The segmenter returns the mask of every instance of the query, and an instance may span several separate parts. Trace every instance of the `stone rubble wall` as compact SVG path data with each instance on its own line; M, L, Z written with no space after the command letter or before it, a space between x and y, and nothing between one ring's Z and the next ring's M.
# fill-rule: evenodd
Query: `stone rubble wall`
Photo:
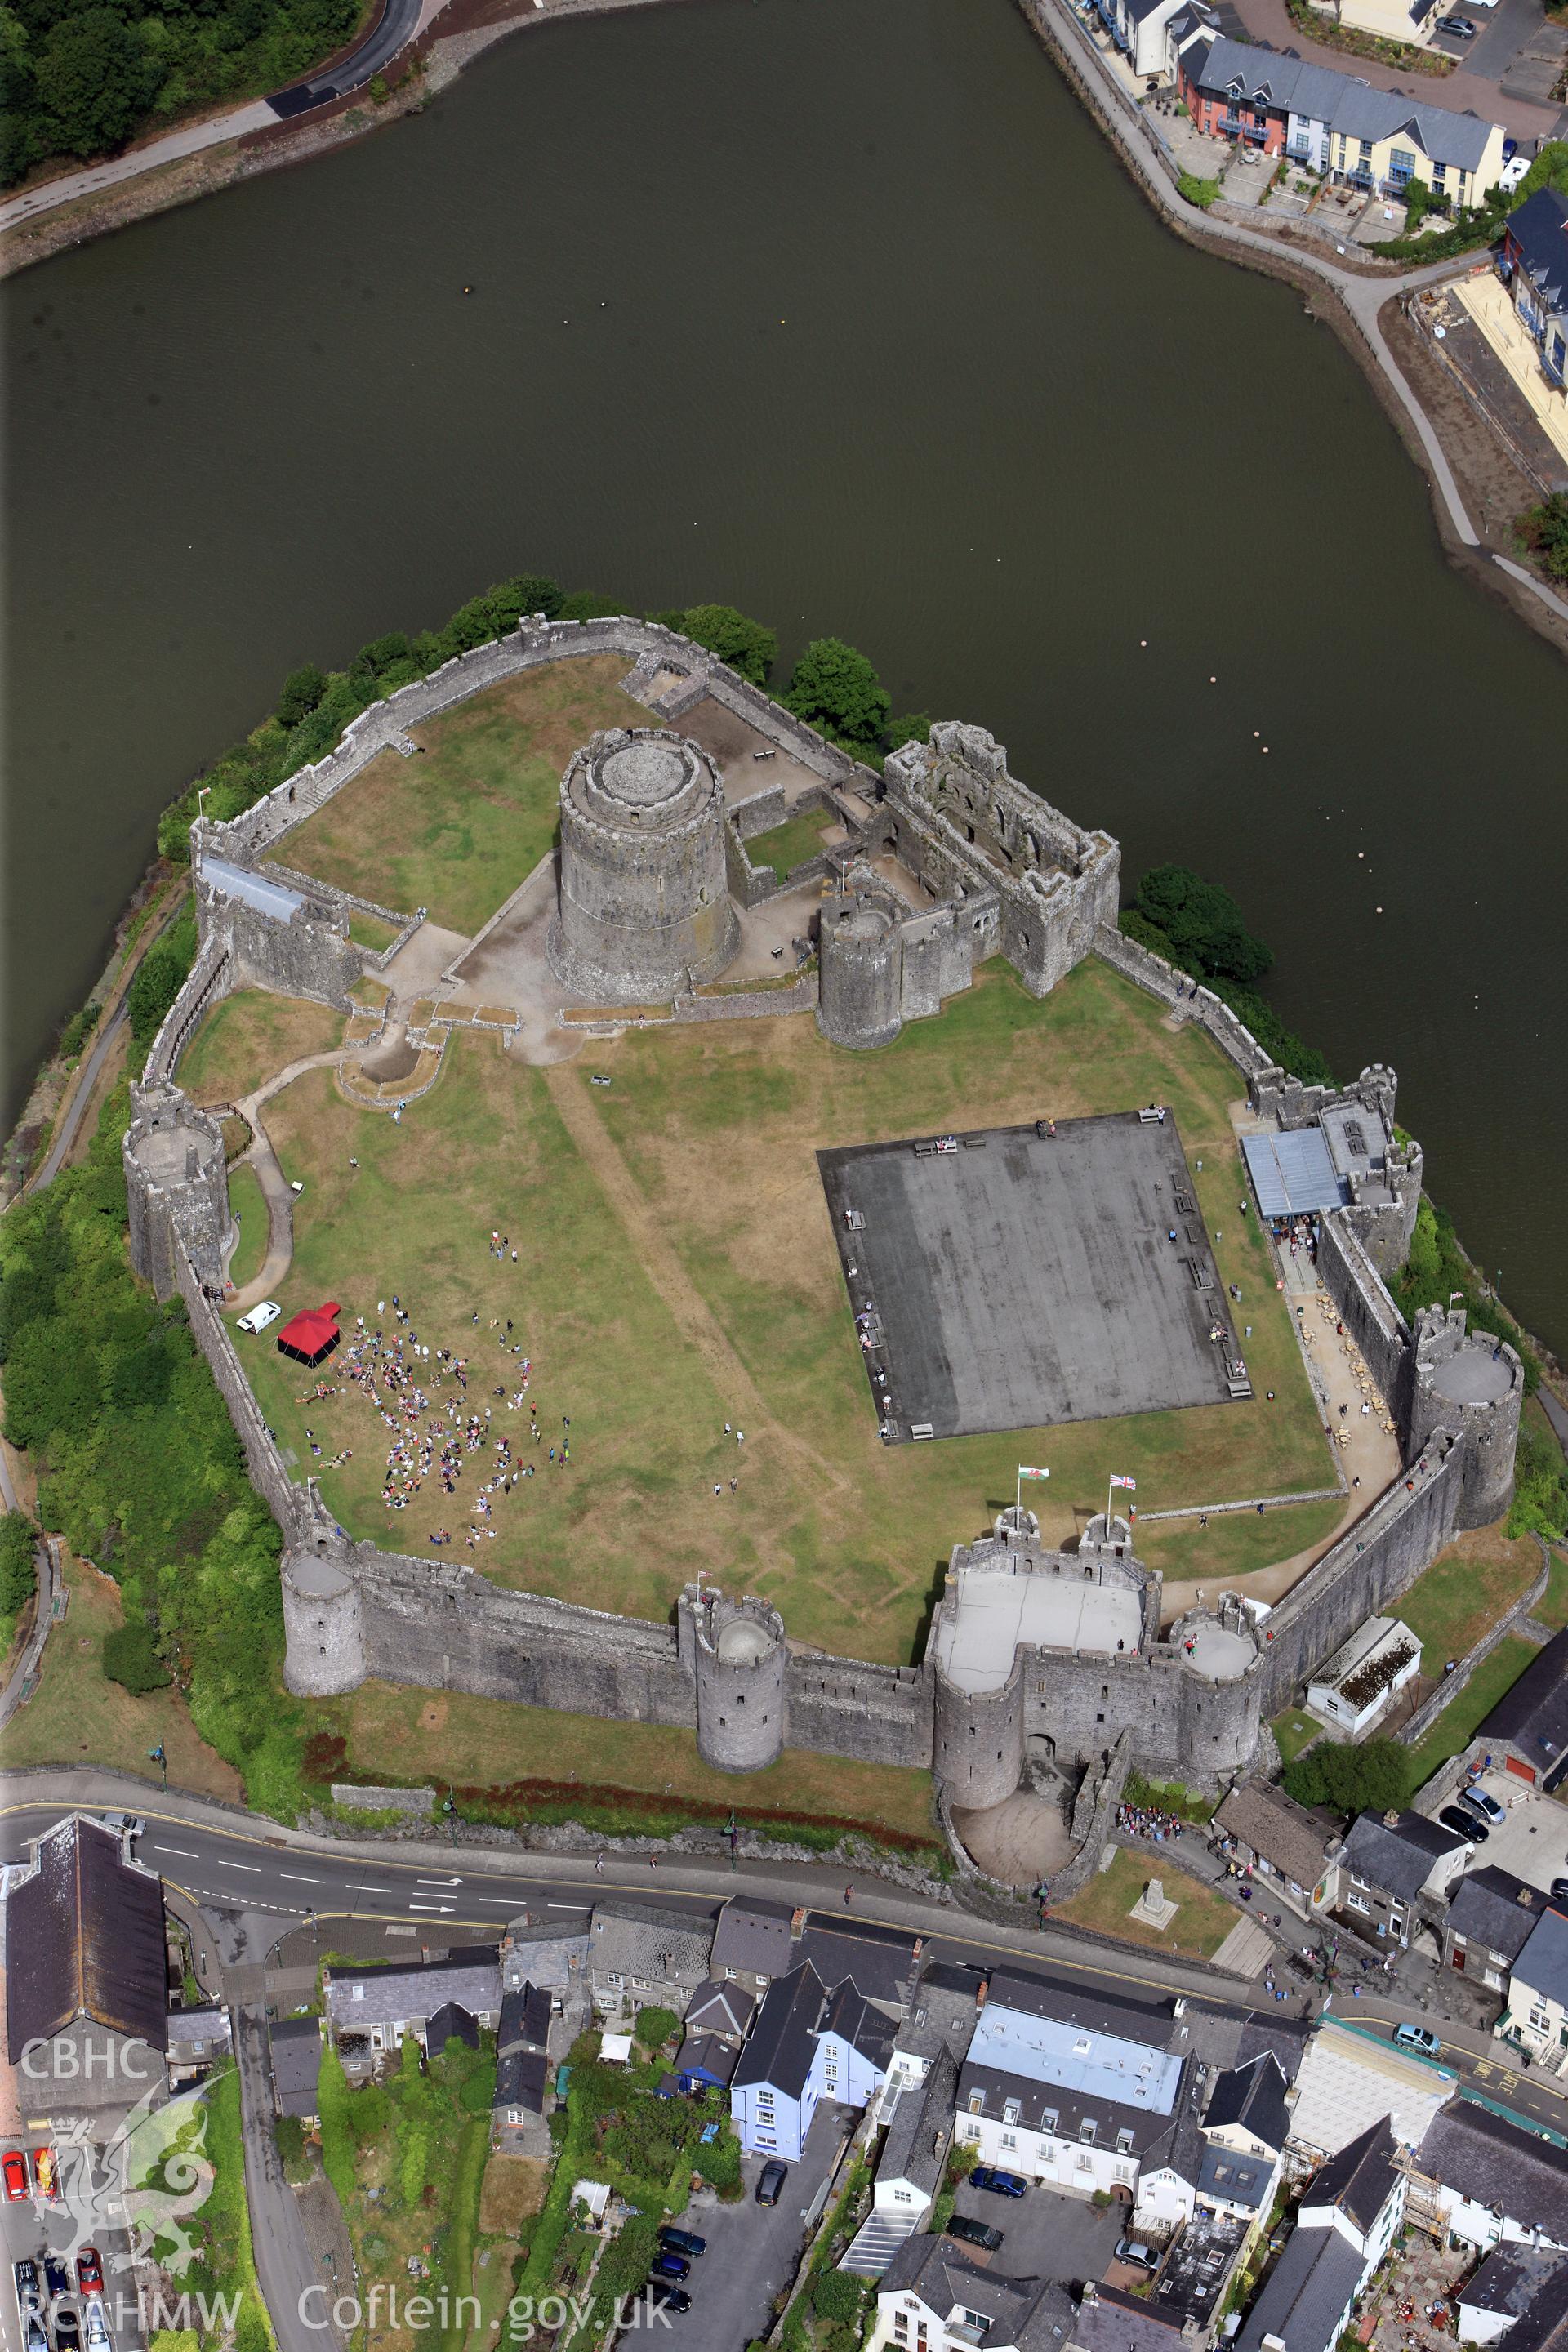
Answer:
M303 1516L306 1501L304 1491L291 1480L238 1360L226 1327L206 1296L184 1248L175 1248L175 1281L187 1309L193 1333L223 1396L241 1444L250 1480L267 1502L287 1539L292 1538Z
M1093 951L1143 990L1174 1009L1180 1000L1182 1017L1207 1030L1235 1066L1249 1081L1277 1073L1279 1069L1237 1016L1213 991L1199 985L1194 995L1191 982L1165 961L1109 924L1102 924L1094 936Z
M233 961L226 940L209 933L200 945L196 960L158 1030L143 1067L142 1086L173 1078L174 1069L199 1021L210 1008L228 994L236 984Z

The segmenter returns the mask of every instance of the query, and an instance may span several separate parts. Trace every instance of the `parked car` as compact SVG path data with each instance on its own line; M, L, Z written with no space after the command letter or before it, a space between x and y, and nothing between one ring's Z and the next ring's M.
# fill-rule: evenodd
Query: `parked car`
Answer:
M106 1813L103 1817L103 1826L116 1836L129 1835L133 1842L143 1833L144 1822L141 1818L131 1813L118 1811Z
M46 2299L51 2303L61 2297L71 2297L72 2289L69 2273L61 2258L47 2252L44 2262Z
M80 2352L81 2339L79 2313L74 2301L68 2298L58 2303L52 2307L51 2315L55 2352Z
M774 2158L765 2165L760 2177L755 2193L756 2202L767 2206L776 2205L788 2171L787 2165Z
M1393 2038L1395 2045L1428 2056L1435 2056L1439 2053L1441 2046L1439 2037L1429 2029L1416 2024L1405 2022L1395 2027Z
M975 2166L970 2176L970 2182L974 2189L1015 2199L1026 2197L1028 2183L1022 2178L1013 2173L985 2166Z
M656 2278L649 2280L646 2292L647 2301L653 2307L679 2315L689 2312L691 2308L691 2296L686 2290L668 2281Z
M276 1301L264 1300L247 1314L238 1318L237 1328L243 1332L254 1335L263 1330L279 1318L282 1309Z
M1440 16L1436 21L1436 29L1459 40L1467 42L1476 37L1477 27L1472 20L1457 15Z
M703 2237L672 2225L664 2225L658 2233L659 2245L691 2258L700 2257L706 2252L706 2242Z
M1145 2242L1130 2237L1123 2237L1117 2242L1114 2254L1118 2260L1148 2269L1157 2268L1159 2257L1154 2249Z
M651 2265L651 2275L677 2281L683 2280L689 2275L690 2263L685 2256L667 2248L660 2252Z
M1506 1810L1498 1800L1479 1784L1473 1783L1462 1792L1461 1802L1477 1808L1492 1825L1501 1824L1506 1819Z
M79 2287L83 2295L102 2294L103 2279L100 2256L95 2246L83 2246L76 2258Z
M36 2263L29 2259L22 2259L14 2263L14 2276L18 2305L25 2312L29 2300L36 2302L39 2293L38 2271Z
M24 2352L49 2352L47 2334L39 2311L35 2304L24 2307L23 2325Z
M112 2352L112 2344L103 2304L100 2298L95 2296L87 2303L83 2316L83 2331L86 2352Z
M58 2197L58 2161L57 2153L52 2145L45 2145L33 2151L33 2169L35 2184L38 2193L51 2201Z
M1489 1834L1487 1826L1476 1814L1465 1811L1456 1805L1443 1807L1437 1816L1438 1823L1477 1844L1485 1843Z
M946 2224L946 2234L964 2243L991 2252L998 2251L1004 2242L1005 2233L995 2227L964 2216L955 2215Z
M1551 1883L1550 1893L1552 1900L1558 1902L1568 1902L1568 1876L1555 1877Z
M6 2150L0 2163L0 2169L3 2173L5 2194L8 2200L15 2201L26 2198L29 2192L29 2183L26 2161L23 2153L16 2149Z

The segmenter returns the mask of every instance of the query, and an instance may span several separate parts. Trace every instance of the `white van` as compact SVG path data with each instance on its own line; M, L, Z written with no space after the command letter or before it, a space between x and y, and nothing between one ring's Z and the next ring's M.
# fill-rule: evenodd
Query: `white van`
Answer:
M279 1318L281 1310L277 1302L266 1299L238 1319L237 1328L250 1335L259 1333Z

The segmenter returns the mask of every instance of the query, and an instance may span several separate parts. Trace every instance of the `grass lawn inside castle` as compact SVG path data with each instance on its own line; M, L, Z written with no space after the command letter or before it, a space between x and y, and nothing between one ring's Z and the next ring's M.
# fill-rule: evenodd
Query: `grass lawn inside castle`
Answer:
M310 1071L272 1100L266 1116L287 1176L300 1181L292 1268L278 1295L286 1314L330 1297L390 1333L395 1293L423 1343L469 1355L468 1402L537 1474L492 1496L495 1539L463 1549L483 1455L471 1454L451 1497L433 1475L403 1510L381 1500L390 1433L365 1395L326 1362L316 1375L279 1356L270 1336L237 1341L268 1421L352 1535L586 1605L664 1621L680 1587L701 1569L775 1601L795 1641L886 1662L915 1660L951 1546L979 1532L1013 1493L1019 1462L1050 1465L1050 1484L1032 1489L1047 1534L1059 1540L1103 1506L1109 1472L1136 1475L1142 1510L1324 1487L1332 1476L1321 1425L1257 1220L1237 1211L1244 1181L1227 1113L1236 1075L1198 1030L1171 1030L1157 1004L1092 959L1037 1003L996 962L936 1021L913 1024L884 1052L854 1055L826 1044L808 1016L628 1032L549 1069L520 1065L491 1036L455 1034L438 1084L394 1122L344 1100L328 1070ZM814 1155L819 1148L1034 1118L1113 1112L1158 1098L1175 1112L1222 1281L1242 1286L1253 1401L888 1449L879 1440ZM1246 1517L1275 1561L1323 1534L1336 1506L1318 1504ZM511 1410L521 1362L500 1349L508 1317L532 1366L524 1406ZM507 1234L518 1262L488 1254L492 1228ZM570 1464L548 1464L570 1416ZM458 1540L437 1556L428 1537L444 1526ZM545 1441L531 1444L529 1403L537 1405Z

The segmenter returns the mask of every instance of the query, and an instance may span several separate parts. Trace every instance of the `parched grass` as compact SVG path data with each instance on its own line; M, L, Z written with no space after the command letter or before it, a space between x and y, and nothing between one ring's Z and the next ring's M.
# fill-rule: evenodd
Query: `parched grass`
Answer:
M1411 1748L1410 1786L1413 1794L1446 1760L1465 1748L1484 1718L1536 1654L1531 1644L1517 1635L1510 1635L1483 1661L1464 1688L1456 1695L1426 1738Z
M5 1728L5 1761L12 1770L45 1764L76 1765L88 1757L96 1767L153 1777L150 1750L163 1746L172 1784L191 1792L243 1801L244 1789L238 1774L200 1739L191 1722L184 1700L174 1685L138 1697L104 1675L101 1660L104 1637L124 1621L119 1590L109 1578L67 1554L62 1573L71 1595L68 1616L49 1633L39 1685Z
M1169 1953L1210 1958L1237 1923L1238 1913L1205 1884L1185 1874L1162 1848L1138 1853L1119 1846L1110 1867L1098 1874L1088 1888L1049 1914L1117 1938ZM1166 1897L1180 1907L1163 1930L1128 1916L1151 1877L1160 1876Z
M1290 1707L1274 1719L1271 1726L1284 1763L1289 1765L1322 1731L1323 1727L1303 1710Z
M781 882L797 866L820 855L824 835L833 821L825 812L817 811L794 815L780 825L747 842L747 855L753 866L772 866Z
M253 1169L247 1165L231 1170L229 1180L230 1207L239 1224L240 1237L229 1266L229 1278L237 1290L244 1288L259 1272L266 1257L268 1235L268 1213L265 1196Z
M1066 1538L1102 1504L1109 1469L1134 1472L1142 1503L1202 1501L1324 1485L1328 1454L1293 1334L1252 1217L1238 1216L1239 1162L1226 1112L1235 1076L1200 1032L1165 1028L1157 1005L1093 961L1038 1004L998 965L937 1021L913 1024L886 1054L839 1053L804 1018L626 1034L549 1071L517 1067L483 1034L455 1034L441 1081L395 1126L341 1099L325 1072L310 1073L268 1107L269 1126L288 1175L304 1180L284 1312L331 1297L374 1326L378 1301L399 1296L422 1342L470 1354L469 1397L539 1469L495 1506L496 1540L463 1547L475 1482L470 1472L450 1501L433 1481L397 1512L382 1503L386 1434L359 1392L299 1403L312 1383L266 1344L247 1356L266 1417L305 1466L308 1420L327 1459L348 1446L353 1461L323 1476L328 1501L350 1531L422 1556L440 1526L458 1538L445 1558L471 1561L493 1579L661 1622L699 1567L776 1601L794 1637L840 1653L903 1664L920 1656L932 1597L953 1543L973 1537L1012 1496L1019 1460L1049 1463L1046 1532ZM1253 1402L889 1450L879 1444L817 1173L818 1147L930 1129L1116 1110L1158 1097L1174 1108L1220 1267L1252 1318ZM506 1399L521 1369L498 1344L507 1317L532 1365L529 1395L550 1444L571 1416L571 1465L552 1469ZM1307 1505L1226 1536L1240 1554L1262 1528L1288 1555L1322 1514ZM490 1230L506 1232L519 1262L488 1255ZM594 1070L614 1072L614 1088L591 1087Z
M649 712L620 690L628 665L622 656L599 656L552 663L482 692L452 710L408 730L421 749L411 760L384 751L325 805L278 845L278 860L385 906L410 912L425 905L436 922L468 935L475 933L549 851L555 835L561 775L572 752L600 728L648 725Z
M480 1785L542 1780L557 1784L668 1792L675 1810L684 1798L741 1810L742 1816L775 1811L844 1818L918 1840L933 1837L930 1774L788 1749L774 1766L738 1781L708 1767L698 1755L694 1735L684 1730L535 1709L450 1693L435 1694L371 1681L347 1699L311 1707L312 1729L337 1729L346 1740L349 1766L362 1772L392 1767L402 1779Z
M1495 1528L1482 1528L1461 1537L1426 1570L1391 1610L1423 1643L1423 1672L1439 1676L1447 1659L1460 1659L1526 1591L1539 1570L1539 1553L1532 1540L1510 1542Z
M291 1062L337 1046L342 1039L343 1016L330 1007L256 989L243 989L224 999L202 1022L178 1064L178 1082L199 1105L240 1100Z
M1136 1547L1139 1558L1148 1566L1159 1569L1168 1580L1197 1579L1216 1590L1329 1538L1345 1512L1344 1497L1335 1496L1312 1502L1272 1506L1260 1518L1255 1511L1232 1512L1211 1517L1205 1529L1194 1519L1155 1524L1139 1522Z

